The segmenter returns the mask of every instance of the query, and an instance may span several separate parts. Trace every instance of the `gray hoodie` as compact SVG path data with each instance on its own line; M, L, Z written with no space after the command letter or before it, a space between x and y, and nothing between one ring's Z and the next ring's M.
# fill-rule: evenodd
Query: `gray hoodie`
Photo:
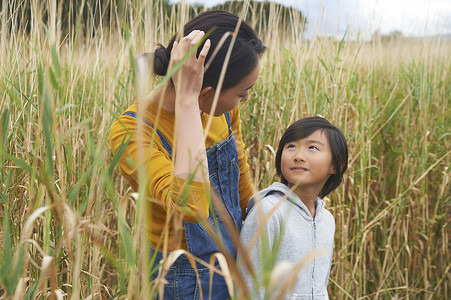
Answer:
M324 201L318 197L315 201L316 209L316 215L313 219L308 209L298 196L294 193L284 184L277 182L256 194L250 199L247 210L248 214L241 231L241 241L247 249L259 228L261 233L252 248L248 249L248 254L256 276L255 280L245 269L243 263L243 253L238 253L238 262L251 294L251 299L273 299L280 293L287 278L293 278L292 269L282 272L282 276L277 279L274 288L267 288L268 284L263 284L262 269L272 271L277 264L283 261L288 261L294 265L298 264L310 254L314 255L299 272L293 272L298 276L293 289L285 293L284 299L328 299L327 286L332 258L335 227L335 222L333 216L325 207ZM265 223L262 218L280 203ZM269 247L264 248L262 242L266 234ZM321 251L311 252L315 250Z

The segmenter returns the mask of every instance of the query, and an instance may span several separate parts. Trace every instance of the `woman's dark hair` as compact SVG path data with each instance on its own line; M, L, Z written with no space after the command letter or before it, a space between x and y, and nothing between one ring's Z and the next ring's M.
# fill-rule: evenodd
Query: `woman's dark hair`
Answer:
M328 140L332 157L332 163L335 170L335 174L332 174L326 182L318 196L322 198L327 195L340 185L342 181L344 172L345 172L348 166L348 150L346 140L344 136L340 130L325 119L320 117L309 117L298 120L288 127L284 133L279 143L279 147L276 154L276 160L275 164L278 176L281 176L281 183L288 184L281 171L281 159L284 146L288 143L308 137L317 130L321 130L326 136Z
M255 32L249 25L242 21L238 33L231 55L222 87L224 90L234 86L245 77L251 73L256 66L260 56L265 51L266 47L257 36ZM234 33L239 17L224 11L215 10L203 12L188 22L184 27L184 37L194 30L200 30L206 33L213 28L212 32L208 37L211 42L211 46L205 61L207 63L217 46L223 35L229 32ZM231 34L221 47L209 67L204 74L203 87L209 86L217 88L218 81L225 58L232 39ZM154 74L162 76L166 75L170 59L173 44L177 36L176 34L170 41L166 49L162 44L155 50L154 57ZM197 55L203 47L203 43L198 49Z

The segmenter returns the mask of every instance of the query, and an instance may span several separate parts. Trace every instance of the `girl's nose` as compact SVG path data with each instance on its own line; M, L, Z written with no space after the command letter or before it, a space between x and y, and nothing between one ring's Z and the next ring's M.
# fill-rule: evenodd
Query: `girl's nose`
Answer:
M302 151L297 151L296 155L295 156L295 162L303 162L305 161L303 157L304 157Z

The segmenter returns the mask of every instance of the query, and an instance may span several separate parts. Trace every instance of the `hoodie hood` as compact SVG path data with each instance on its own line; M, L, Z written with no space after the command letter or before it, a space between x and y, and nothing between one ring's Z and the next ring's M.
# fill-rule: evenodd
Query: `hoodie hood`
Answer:
M253 195L249 201L247 209L247 213L248 215L260 200L270 201L269 197L274 195L277 201L286 195L287 195L286 199L290 204L300 208L303 213L303 216L309 219L313 219L307 207L297 195L286 185L280 182L275 182L267 188L260 191ZM323 209L325 205L323 200L318 197L315 199L316 213L315 219L319 218Z

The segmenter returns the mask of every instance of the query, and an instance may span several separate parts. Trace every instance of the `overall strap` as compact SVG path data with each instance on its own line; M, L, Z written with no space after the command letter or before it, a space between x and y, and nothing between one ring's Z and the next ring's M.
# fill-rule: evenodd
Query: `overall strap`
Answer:
M157 130L156 131L165 149L169 154L172 158L172 148L163 135ZM131 116L132 117L136 119L137 119L137 116L135 112L125 112L123 115ZM143 119L143 122L147 125L155 129L153 125L147 121L148 120Z
M226 112L225 115L229 129L230 132L233 132L232 129L230 116L229 112Z

